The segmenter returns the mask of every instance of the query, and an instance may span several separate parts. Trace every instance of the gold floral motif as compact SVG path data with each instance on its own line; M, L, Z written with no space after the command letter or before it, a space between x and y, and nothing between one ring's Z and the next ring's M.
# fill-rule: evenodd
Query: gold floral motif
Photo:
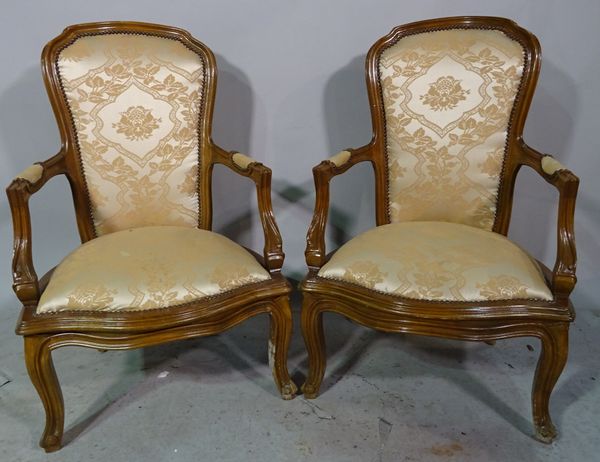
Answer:
M459 102L466 99L466 95L470 93L470 90L466 90L462 88L460 81L451 76L444 76L438 78L436 81L430 84L428 92L420 97L424 104L428 105L435 111L443 111L455 108Z
M480 168L482 173L485 173L488 177L493 178L499 174L497 173L501 170L504 153L504 149L501 147L494 151L490 152L487 156L484 162L483 162L478 165Z
M443 298L444 294L443 287L454 279L451 274L446 273L446 274L436 271L432 268L428 270L425 268L421 268L422 272L415 272L413 276L414 285L415 287L407 291L404 295L409 298L425 299L434 300ZM402 279L406 276L401 274L397 278Z
M131 69L129 67L119 63L114 65L106 68L105 71L108 77L109 75L112 79L119 80L129 79L132 75Z
M430 290L432 289L436 289L443 286L453 279L447 274L440 273L435 271L426 271L421 273L415 273L415 283L422 287L425 287Z
M393 181L399 178L403 177L407 170L406 168L400 165L400 163L395 160L391 165L390 168L390 179Z
M180 283L169 268L162 265L160 261L154 261L150 260L142 269L146 278L145 282L147 289L146 296L146 300L141 306L145 309L150 309L173 305L177 303L178 292L177 288ZM160 267L162 267L160 271L155 270Z
M107 200L106 196L102 194L101 190L95 184L88 180L87 186L88 192L92 201L99 206L107 205Z
M93 282L79 287L68 295L65 305L66 309L84 309L88 310L107 309L113 301L113 295L117 294L117 290L109 289L102 285L94 285Z
M515 277L507 275L500 275L489 279L486 283L475 285L480 290L480 294L487 299L494 300L526 298L530 297L526 286L525 286Z
M375 288L376 284L383 282L384 278L387 274L380 271L377 264L371 261L358 261L345 268L344 279L350 282L370 288Z
M123 133L129 140L136 141L146 139L150 137L153 131L159 127L158 123L162 121L160 118L155 118L152 114L150 109L147 109L142 106L130 106L125 112L121 112L121 120L117 123L113 123L113 127L117 128L117 133Z
M197 177L198 179L197 169L194 167L189 170L185 176L185 181L178 186L178 190L182 193L188 196L193 196L196 194L197 186Z
M210 282L215 283L221 290L230 290L240 286L255 282L258 282L259 279L249 273L248 269L235 264L229 264L227 265L218 265L213 271L210 277Z

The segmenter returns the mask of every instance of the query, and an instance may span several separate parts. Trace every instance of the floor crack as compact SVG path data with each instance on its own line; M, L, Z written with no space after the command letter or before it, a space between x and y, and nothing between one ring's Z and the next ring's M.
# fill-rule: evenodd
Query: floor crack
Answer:
M325 411L317 405L305 399L304 398L303 402L308 405L315 416L321 420L335 420L335 417Z
M380 387L374 383L367 379L362 375L360 374L356 374L357 378L358 376L362 381L371 386L375 388L376 390L381 391Z
M378 450L377 459L378 462L383 462L383 456L384 450L389 438L393 424L381 417L379 417L379 435L380 445Z

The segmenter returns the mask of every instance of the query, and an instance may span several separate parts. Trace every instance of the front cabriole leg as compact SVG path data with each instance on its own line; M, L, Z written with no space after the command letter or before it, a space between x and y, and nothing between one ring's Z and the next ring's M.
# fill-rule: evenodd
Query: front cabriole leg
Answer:
M313 296L305 292L303 295L303 303L301 317L302 331L308 353L309 367L308 376L302 387L302 390L305 398L312 399L317 397L324 376L326 364L325 349L325 342L323 328L322 312L318 309L318 304Z
M53 364L49 342L50 337L38 335L24 337L24 344L26 365L30 378L38 393L44 406L46 417L46 422L44 431L39 444L47 452L54 452L61 448L64 425L64 406L63 397Z
M541 325L540 336L542 347L535 374L532 395L532 408L536 439L545 443L551 443L557 435L556 429L552 422L549 411L549 403L551 393L565 365L568 354L568 335L569 323L564 322L547 325Z
M270 365L276 385L280 392L283 399L288 400L294 398L297 391L297 387L291 379L288 371L287 362L287 358L292 329L292 315L288 297L284 296L279 298L274 302L270 315L270 335L268 353Z

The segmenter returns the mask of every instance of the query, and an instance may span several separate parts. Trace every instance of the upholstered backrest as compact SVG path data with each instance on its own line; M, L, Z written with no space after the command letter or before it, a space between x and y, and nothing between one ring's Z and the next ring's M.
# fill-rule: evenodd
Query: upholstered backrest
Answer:
M129 228L152 225L199 226L200 191L199 180L202 147L201 138L206 62L203 56L183 41L168 35L152 32L128 31L121 27L76 34L56 52L54 64L69 114L82 178L95 234L99 235Z
M485 229L493 229L498 198L514 106L521 84L526 55L522 44L499 29L460 25L453 27L441 27L405 34L386 44L378 58L378 76L384 110L385 152L388 215L391 222L436 220L467 224Z

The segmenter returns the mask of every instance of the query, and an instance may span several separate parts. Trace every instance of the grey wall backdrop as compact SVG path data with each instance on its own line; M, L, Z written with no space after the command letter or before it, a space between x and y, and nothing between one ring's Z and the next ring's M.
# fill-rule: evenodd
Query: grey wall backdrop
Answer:
M0 19L0 55L3 63L0 75L0 182L5 186L20 169L54 154L59 146L58 133L42 83L39 58L43 45L71 23L105 20L134 20L164 23L184 28L212 48L217 56L219 71L214 137L224 148L245 151L274 169L274 208L284 239L287 258L284 270L289 277L301 278L305 268L303 256L305 234L312 212L314 197L311 167L342 148L359 146L370 140L371 131L363 68L365 55L370 45L396 25L417 20L450 15L494 15L510 17L539 37L544 53L542 73L526 127L526 140L541 151L552 153L581 177L576 229L579 254L579 284L574 296L578 310L592 310L600 317L597 305L600 247L596 236L599 232L600 162L600 91L597 78L600 74L600 3L596 0L533 0L487 1L481 0L401 2L397 0L359 1L228 1L218 0L120 1L84 2L80 0L28 1L3 1ZM40 276L78 244L73 208L67 182L57 178L32 199L35 260ZM551 266L555 259L556 191L528 171L523 171L518 182L510 236ZM330 249L374 224L373 178L369 166L358 166L334 181L328 245ZM218 168L215 186L215 228L243 243L260 250L263 241L250 182ZM5 198L0 200L0 309L18 312L17 301L10 289L10 267L12 232L8 205Z

